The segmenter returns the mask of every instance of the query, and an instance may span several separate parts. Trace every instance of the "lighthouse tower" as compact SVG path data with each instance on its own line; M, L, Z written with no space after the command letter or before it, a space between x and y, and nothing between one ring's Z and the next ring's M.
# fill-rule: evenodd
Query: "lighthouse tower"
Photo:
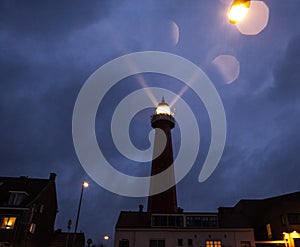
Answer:
M155 131L155 136L153 157L151 172L151 176L158 174L170 167L173 163L173 154L172 143L171 130L175 125L175 120L169 106L162 97L162 101L158 104L154 113L151 118L151 124ZM172 180L174 186L165 191L155 195L148 196L148 206L147 211L153 213L176 213L178 209L177 204L177 199L175 182L174 167L171 173L171 175L168 179ZM155 186L151 180L150 185L150 191ZM163 148L162 143L167 143ZM156 157L158 152L162 153ZM162 148L164 150L161 152Z

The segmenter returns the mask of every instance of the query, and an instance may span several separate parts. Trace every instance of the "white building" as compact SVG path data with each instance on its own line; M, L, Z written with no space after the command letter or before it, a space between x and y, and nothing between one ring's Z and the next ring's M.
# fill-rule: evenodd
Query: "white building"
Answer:
M154 214L147 212L123 212L120 213L118 222L116 226L115 239L114 247L165 247L186 246L209 247L251 247L255 246L253 230L252 228L232 228L220 227L218 223L218 218L217 214L209 213L189 213L167 214Z

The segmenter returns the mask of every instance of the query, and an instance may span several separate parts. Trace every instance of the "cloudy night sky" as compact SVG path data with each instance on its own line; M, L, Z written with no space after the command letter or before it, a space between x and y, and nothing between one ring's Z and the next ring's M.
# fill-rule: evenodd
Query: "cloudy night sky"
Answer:
M25 176L48 179L50 172L55 172L59 208L55 227L67 231L67 220L72 218L74 227L82 180L90 182L90 187L84 191L82 207L78 229L85 232L86 239L91 237L94 243L100 242L105 234L112 236L120 210L138 210L138 204L146 204L147 198L133 198L117 195L102 188L90 178L81 165L75 151L72 136L72 117L74 105L81 88L94 71L111 60L130 53L144 51L162 51L182 56L200 67L210 79L218 91L224 106L227 122L227 139L223 155L217 168L209 179L202 183L198 183L198 177L209 148L211 127L206 109L202 102L191 89L185 89L184 83L165 75L148 73L128 77L117 84L106 94L99 107L96 120L96 130L99 146L107 159L117 169L126 174L145 176L149 175L151 162L139 163L123 157L116 149L110 133L110 123L114 109L125 96L148 85L164 88L179 94L184 91L182 97L193 111L198 122L201 135L201 144L197 159L192 169L177 186L178 203L185 211L216 212L219 206L233 206L241 199L264 198L300 190L300 130L300 17L298 0L264 0L270 15L246 20L249 25L254 25L259 18L266 19L266 26L256 34L249 35L228 22L225 16L231 0L182 0L104 1L100 0L28 1L1 0L0 5L0 166L0 176ZM148 135L151 130L150 115L154 112L154 107L141 110L132 120L129 131L132 142L141 150L149 147ZM175 156L180 148L180 129L176 127L173 131L173 141ZM154 95L158 101L162 95ZM117 183L112 177L111 183Z

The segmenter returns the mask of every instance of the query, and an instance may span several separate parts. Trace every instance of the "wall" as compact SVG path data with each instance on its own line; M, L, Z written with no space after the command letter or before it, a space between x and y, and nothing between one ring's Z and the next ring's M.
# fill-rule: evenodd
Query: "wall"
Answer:
M250 241L252 247L255 246L253 230L251 229L197 229L152 229L131 229L126 230L124 229L116 231L115 240L115 247L119 247L119 240L124 239L128 239L130 242L130 247L137 247L141 246L145 247L149 246L149 239L164 239L166 242L166 247L178 246L178 239L183 239L183 246L188 246L188 239L192 239L193 245L198 247L205 246L206 240L220 240L222 243L222 247L240 247L241 241Z

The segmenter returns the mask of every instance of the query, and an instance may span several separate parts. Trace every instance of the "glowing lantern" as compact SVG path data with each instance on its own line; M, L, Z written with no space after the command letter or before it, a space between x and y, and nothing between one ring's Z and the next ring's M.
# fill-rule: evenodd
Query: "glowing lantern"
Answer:
M162 98L162 101L157 105L155 113L156 115L160 114L173 115L173 113L172 113L169 105L165 102L164 98Z
M235 24L243 20L247 14L248 11L250 7L250 0L235 0L232 4L228 12L228 18L230 23Z

